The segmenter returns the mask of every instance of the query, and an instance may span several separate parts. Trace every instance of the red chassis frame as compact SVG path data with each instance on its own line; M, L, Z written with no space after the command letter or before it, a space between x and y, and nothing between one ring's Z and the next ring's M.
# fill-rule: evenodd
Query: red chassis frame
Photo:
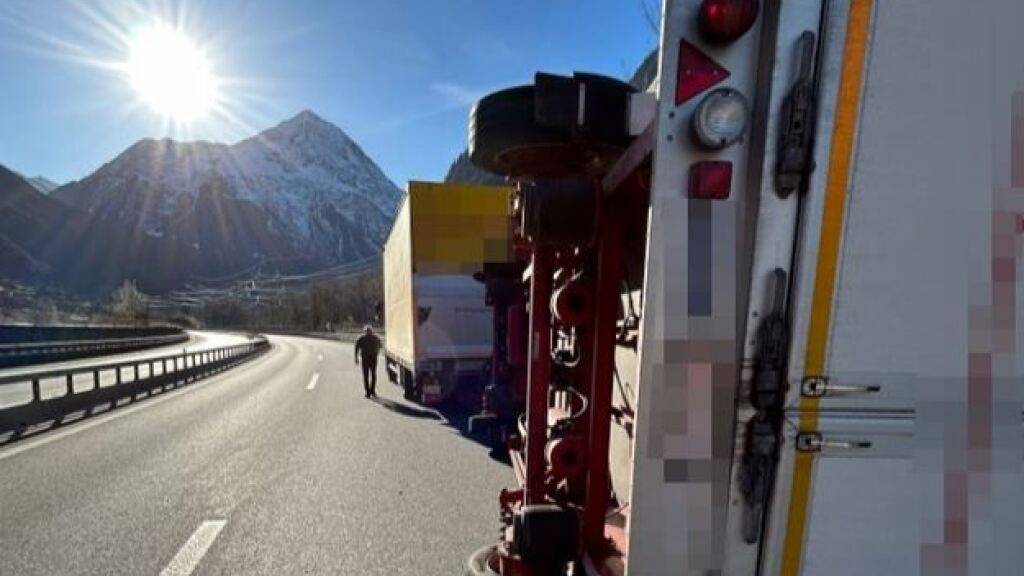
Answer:
M493 565L504 576L541 576L560 572L557 565L525 561L518 556L513 517L520 507L554 502L577 511L580 525L577 555L588 574L621 575L626 546L622 516L610 513L609 445L612 414L612 393L626 238L644 227L648 197L649 163L653 132L650 128L637 138L603 179L594 183L597 199L596 235L584 246L560 246L531 243L519 238L519 246L529 249L528 353L524 437L509 447L519 489L502 491L499 501L506 528ZM552 337L561 326L551 311L556 282L564 282L584 261L592 280L582 284L589 292L589 302L593 303L588 322L574 330L579 357L570 375L578 397L562 406L552 406L552 355L556 344ZM553 443L558 442L551 423L566 415L566 411L580 413L572 428L573 443L583 451L579 455L582 465L569 477L553 459Z

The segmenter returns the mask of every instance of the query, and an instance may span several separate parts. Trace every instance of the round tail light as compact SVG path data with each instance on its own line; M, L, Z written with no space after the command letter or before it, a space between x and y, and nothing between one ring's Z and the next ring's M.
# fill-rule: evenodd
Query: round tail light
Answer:
M759 10L759 0L704 0L699 13L699 27L701 34L705 41L711 44L725 44L736 40L748 31L753 25L756 20Z
M749 108L746 98L739 92L731 88L720 88L710 92L698 105L693 115L692 126L698 142L704 148L712 150L720 150L740 140L746 130L749 114Z

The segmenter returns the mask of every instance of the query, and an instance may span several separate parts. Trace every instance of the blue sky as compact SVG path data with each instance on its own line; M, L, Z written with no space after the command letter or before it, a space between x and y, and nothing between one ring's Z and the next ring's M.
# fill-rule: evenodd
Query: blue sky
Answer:
M625 78L655 44L656 36L644 16L641 0L332 0L78 0L3 0L0 4L0 76L3 80L0 110L0 164L30 176L43 175L62 183L88 174L142 137L165 137L233 142L269 127L304 109L311 109L350 134L399 186L407 179L441 179L452 159L464 147L466 117L470 103L478 96L506 86L529 82L537 69L561 74L581 69ZM217 76L223 77L222 100L231 117L216 115L186 128L166 126L153 111L134 102L135 94L117 64L128 59L125 38L154 18L176 25L203 47Z

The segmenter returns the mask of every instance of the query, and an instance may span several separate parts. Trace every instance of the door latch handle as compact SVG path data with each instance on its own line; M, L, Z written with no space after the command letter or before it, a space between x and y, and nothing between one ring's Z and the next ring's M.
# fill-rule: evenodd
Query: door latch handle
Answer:
M819 452L823 449L836 450L861 450L871 448L873 442L866 440L844 440L826 439L820 433L810 432L800 432L796 437L795 447L798 452Z
M880 392L881 388L879 385L851 385L831 383L829 378L825 376L812 376L804 379L801 384L801 395L805 397L818 398L828 396L840 396L875 393Z

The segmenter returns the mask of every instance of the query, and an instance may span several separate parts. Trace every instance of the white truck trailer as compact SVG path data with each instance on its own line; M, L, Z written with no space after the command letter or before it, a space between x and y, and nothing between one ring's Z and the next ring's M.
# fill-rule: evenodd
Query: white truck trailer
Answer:
M513 449L520 488L501 495L501 509L507 528L498 544L470 559L470 574L815 576L1024 574L1024 264L1024 33L1024 3L1017 0L664 0L657 80L648 92L601 100L607 84L585 75L562 80L539 74L533 86L485 97L472 114L469 151L479 165L515 177L525 209L521 233L532 245L530 368L523 438ZM558 222L528 220L556 197L565 214L604 214L625 195L638 195L646 207L642 275L613 250L624 232L607 227L552 250ZM593 315L583 322L562 320L557 294L577 278L592 279ZM542 184L559 160L597 184L574 211L564 185ZM552 382L554 333L583 339L585 362ZM603 307L617 279L601 276L624 274L614 347L601 340ZM513 133L495 118L524 95L532 107ZM608 162L607 134L633 139L618 157ZM610 431L593 415L613 414ZM615 355L614 380L606 362Z
M390 379L404 388L407 397L429 404L436 404L450 397L461 382L484 383L492 357L493 309L485 303L485 286L472 275L481 271L484 263L506 261L510 251L508 189L503 187L410 182L405 200L397 215L384 249L384 311L386 368Z

